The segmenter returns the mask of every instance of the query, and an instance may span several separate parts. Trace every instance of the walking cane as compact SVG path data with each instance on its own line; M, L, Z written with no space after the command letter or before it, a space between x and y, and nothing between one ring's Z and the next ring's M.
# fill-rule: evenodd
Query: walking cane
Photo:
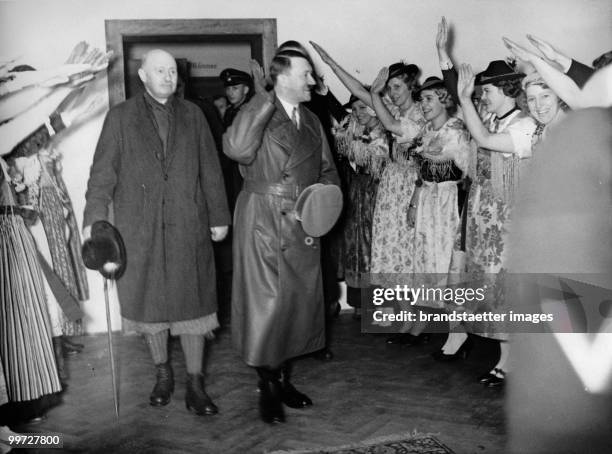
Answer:
M115 281L119 279L125 271L127 260L125 247L120 234L116 228L106 221L96 221L91 228L91 237L84 242L82 250L83 261L87 268L99 271L103 277L109 354L115 415L119 421L119 399L112 338L112 329L109 298L109 280Z
M108 279L104 276L104 291L106 312L108 344L109 352L109 358L111 370L111 374L115 415L118 422L119 419L119 398L117 388L117 380L115 367L114 354L112 339L112 330L108 289Z

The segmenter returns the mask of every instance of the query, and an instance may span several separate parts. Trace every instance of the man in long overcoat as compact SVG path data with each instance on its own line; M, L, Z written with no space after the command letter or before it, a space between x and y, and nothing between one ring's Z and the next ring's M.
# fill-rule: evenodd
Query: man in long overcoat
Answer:
M126 275L117 283L124 327L143 333L157 368L157 382L150 396L151 406L167 405L174 387L172 370L168 362L167 346L168 334L180 335L188 372L186 400L187 408L198 414L213 414L218 410L203 388L202 363L205 336L218 326L214 258L211 240L219 242L226 234L230 218L216 148L206 120L197 106L174 96L177 82L176 62L171 55L161 50L152 50L144 56L139 75L145 87L145 92L112 108L107 115L97 146L88 184L84 217L84 236L89 237L91 223L108 218L109 204L113 204L114 222L124 239L127 253Z
M289 380L289 359L324 348L325 339L319 239L308 237L297 218L294 209L296 199L304 188L315 183L339 184L339 180L322 126L316 116L300 104L310 99L310 86L314 84L311 66L301 53L285 50L274 57L270 71L275 91L267 93L260 87L252 100L242 108L224 136L224 153L239 162L245 185L237 200L234 222L234 274L232 294L232 333L234 343L246 363L256 368L260 379L260 413L265 422L284 422L283 403L296 409L312 405L311 400L292 386Z

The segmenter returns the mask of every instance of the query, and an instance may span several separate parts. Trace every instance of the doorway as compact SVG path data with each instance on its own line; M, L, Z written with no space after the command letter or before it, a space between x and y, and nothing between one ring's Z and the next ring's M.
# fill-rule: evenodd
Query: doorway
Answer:
M107 48L114 52L114 60L108 71L109 105L113 106L141 92L143 88L137 74L142 56L145 52L153 48L160 48L166 50L176 58L185 96L192 99L205 99L209 101L217 95L223 94L223 85L218 76L223 69L229 67L249 72L249 60L255 58L264 68L269 65L277 45L276 26L276 19L163 19L159 20L105 20Z

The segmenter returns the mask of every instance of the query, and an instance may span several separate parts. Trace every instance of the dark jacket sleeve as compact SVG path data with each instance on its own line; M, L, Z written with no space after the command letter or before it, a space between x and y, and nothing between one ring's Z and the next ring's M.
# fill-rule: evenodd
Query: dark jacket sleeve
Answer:
M261 145L265 128L267 124L270 120L276 108L264 95L256 94L238 113L232 124L227 130L223 137L223 151L227 156L244 165L248 165L254 161L257 151Z
M327 108L332 117L338 122L341 122L348 113L341 103L337 99L328 88L328 91L324 98L325 98L327 104Z
M231 221L222 173L214 140L207 122L203 114L199 110L197 111L199 132L200 174L200 181L201 189L207 204L209 223L211 227L231 225Z
M121 143L120 134L120 114L118 110L111 109L106 116L96 148L87 187L83 226L88 226L99 220L108 220L108 209L113 197L119 169L119 159Z
M572 79L581 89L593 73L594 73L594 69L577 61L572 59L570 67L567 72L566 75Z
M458 76L456 69L454 67L447 70L442 70L443 79L446 87L453 100L455 104L459 105L459 99L457 90Z
M340 182L339 176L331 153L329 145L322 126L320 125L319 127L322 139L322 154L321 165L318 183L331 184L339 186Z

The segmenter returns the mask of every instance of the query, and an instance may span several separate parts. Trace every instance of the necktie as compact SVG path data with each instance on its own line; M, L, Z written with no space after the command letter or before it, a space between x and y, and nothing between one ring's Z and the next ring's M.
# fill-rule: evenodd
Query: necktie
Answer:
M294 107L292 113L291 119L295 127L299 130L299 128L297 116L297 107Z

